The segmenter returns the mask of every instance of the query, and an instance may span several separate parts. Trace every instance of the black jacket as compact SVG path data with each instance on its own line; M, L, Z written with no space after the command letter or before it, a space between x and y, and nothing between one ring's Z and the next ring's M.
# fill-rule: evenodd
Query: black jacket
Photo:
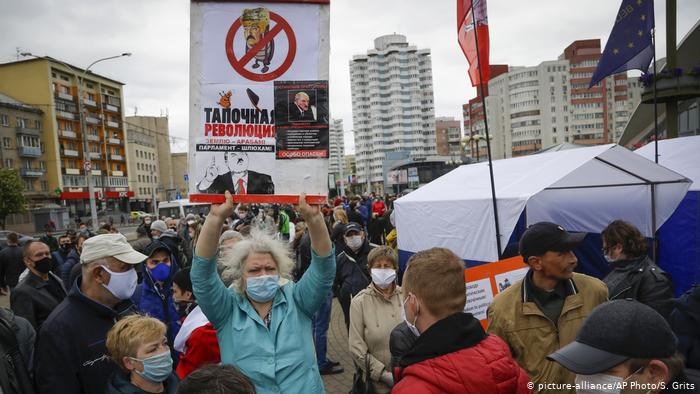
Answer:
M389 345L391 356L391 371L394 371L395 368L399 366L399 361L403 355L407 353L411 349L418 337L414 335L412 331L408 327L407 323L404 321L398 325L391 331Z
M118 370L110 377L105 394L147 394L149 393L137 387L130 382L130 378L127 374L120 370ZM173 372L164 383L164 394L175 394L179 385L179 380L175 374Z
M107 333L119 318L136 312L130 300L123 301L112 309L85 296L80 290L81 277L78 277L68 295L51 314L41 327L35 359L35 377L37 388L40 393L65 394L84 393L104 393L110 376L119 368L106 354L105 342Z
M23 260L23 252L21 247L16 245L8 246L0 251L0 287L10 286L13 287L17 285L20 274L24 271L25 267Z
M73 284L71 280L71 271L74 266L80 264L80 256L76 249L72 249L65 260L60 269L62 274L60 275L65 287L69 290Z
M335 285L340 295L347 295L354 296L367 287L371 281L370 271L368 270L367 260L370 250L374 248L366 239L361 247L356 253L347 246L337 257Z
M39 277L30 271L25 279L12 291L10 299L11 308L15 314L28 320L37 332L41 326L55 308L62 302L66 295L66 292L61 280L54 273L48 273L49 277L48 281L44 281ZM55 288L54 292L48 291L51 284Z
M669 322L678 339L678 351L683 354L686 360L686 367L700 370L700 285L695 285L678 299L675 303L675 309L670 313Z
M266 174L263 174L248 170L248 181L247 183L246 194L274 194L274 185L270 176ZM222 175L218 175L210 186L204 190L198 189L207 193L225 194L223 193L227 190L233 194L235 191L235 187L230 171Z
M667 319L673 306L674 290L670 277L647 256L643 256L634 260L618 261L611 263L612 270L602 279L608 287L610 300L632 298L653 308Z
M336 254L336 258L345 248L345 241L344 237L345 225L339 222L334 225L331 231L331 240L335 246Z

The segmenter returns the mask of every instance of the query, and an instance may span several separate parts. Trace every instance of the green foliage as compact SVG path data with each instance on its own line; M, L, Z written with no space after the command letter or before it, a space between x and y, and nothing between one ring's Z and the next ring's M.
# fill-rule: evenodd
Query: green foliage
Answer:
M8 215L12 214L25 212L27 201L23 193L24 191L24 184L17 170L13 169L4 168L0 170L0 226L5 230L5 220Z

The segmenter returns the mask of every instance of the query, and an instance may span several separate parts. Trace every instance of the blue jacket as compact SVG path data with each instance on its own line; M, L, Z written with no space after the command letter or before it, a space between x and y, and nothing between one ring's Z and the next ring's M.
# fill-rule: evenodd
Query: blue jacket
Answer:
M73 283L70 282L70 275L72 267L76 264L79 264L80 257L76 250L72 249L63 263L60 267L60 276L64 284L64 287L68 289L72 287Z
M170 275L163 284L162 287L154 283L146 267L145 262L142 262L141 269L143 280L137 287L131 300L141 313L145 313L165 323L168 328L167 336L169 345L172 347L175 338L181 326L179 320L179 316L173 302L172 295L172 279L174 275L178 270L177 265L171 256L171 268Z
M245 295L226 288L217 274L215 257L204 259L195 255L191 271L191 277L196 298L201 309L216 329L223 363L235 365L252 380L258 393L324 393L324 387L318 369L312 336L312 317L324 301L332 285L335 273L335 254L333 250L327 257L319 257L313 251L310 267L297 283L288 282L280 287L273 301L270 328L266 326Z

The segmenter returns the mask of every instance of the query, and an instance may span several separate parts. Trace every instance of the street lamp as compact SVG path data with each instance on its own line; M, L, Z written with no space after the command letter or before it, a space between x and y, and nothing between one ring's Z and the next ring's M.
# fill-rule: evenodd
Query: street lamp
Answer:
M73 67L57 59L51 58L47 56L38 56L28 52L24 52L19 55L26 57L33 57L39 59L45 59L51 61L55 61L61 64L72 72L77 84L78 94L78 106L80 126L83 142L83 152L84 170L86 174L86 178L88 185L88 189L91 213L91 217L93 229L97 229L98 221L96 203L94 193L94 186L92 180L92 168L89 155L89 147L85 127L82 87L83 82L87 74L92 66L100 62L117 58L131 56L131 53L128 52L113 56L102 58L92 62L83 72L79 78ZM104 184L102 187L107 188Z
M464 137L462 141L463 145L465 146L470 143L474 142L476 147L477 161L478 163L480 160L480 155L479 142L486 139L485 135L479 134L475 134L473 135ZM492 139L492 135L491 138L489 139Z

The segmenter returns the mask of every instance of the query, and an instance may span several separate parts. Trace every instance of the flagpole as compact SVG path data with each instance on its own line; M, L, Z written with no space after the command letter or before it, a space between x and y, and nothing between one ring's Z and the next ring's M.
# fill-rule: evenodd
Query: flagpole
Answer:
M652 40L653 62L653 76L652 80L653 86L653 96L654 118L654 131L655 139L654 143L655 155L655 163L659 164L658 163L659 154L658 153L658 143L659 135L658 126L657 103L657 94L656 87L657 73L655 43L655 34L656 28L655 25L652 34ZM668 125L668 118L667 123Z
M477 23L475 13L475 6L478 0L472 3L471 12L474 31L474 37L476 49L479 78L480 94L482 104L484 121L485 132L487 147L488 162L492 200L494 215L494 219L496 230L497 254L499 261L501 258L502 254L500 229L495 188L490 141L485 100L484 89L480 57L479 52ZM479 148L477 142L477 152Z

